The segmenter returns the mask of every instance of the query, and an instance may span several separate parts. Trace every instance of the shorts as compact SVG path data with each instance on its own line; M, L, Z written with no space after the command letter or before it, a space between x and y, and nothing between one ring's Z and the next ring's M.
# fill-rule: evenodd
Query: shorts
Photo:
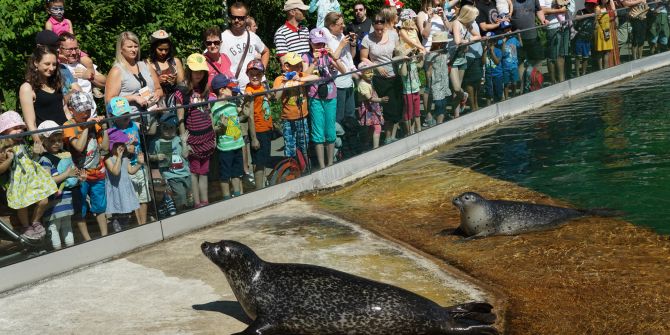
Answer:
M416 93L409 93L403 94L403 105L404 109L403 114L403 120L407 121L417 117L420 117L421 113L420 106L420 102L421 100L420 95L417 91Z
M635 47L643 46L645 42L646 37L647 29L646 19L631 19L632 33L632 46Z
M654 14L649 23L650 44L655 44L668 45L668 38L670 34L670 28L669 19L667 13L662 12Z
M570 31L567 29L555 28L557 29L547 29L547 58L551 60L555 60L559 57L565 56L569 54L570 38Z
M386 122L390 122L392 124L400 122L402 119L402 83L398 77L386 78L375 76L373 79L373 85L379 97L389 97L389 101L386 103L381 103L383 116Z
M489 99L493 99L496 101L501 101L503 96L503 76L491 76L487 75L485 79L485 91L486 95Z
M463 86L472 86L479 87L479 85L483 76L483 66L482 61L480 57L472 58L474 57L467 57L467 68L464 74L463 81Z
M285 141L284 152L285 157L296 157L296 151L298 147L305 156L306 156L309 143L309 135L308 122L306 118L294 120L282 120L284 143Z
M151 201L151 194L149 185L148 181L147 170L145 167L141 167L134 175L130 175L131 180L137 196L139 200L139 203L147 203Z
M446 109L449 102L447 97L446 99L437 100L433 100L433 103L435 107L433 112L433 116L437 116L446 114Z
M106 211L106 201L105 180L91 181L82 181L80 187L81 215L84 219L89 211L95 215L105 213Z
M271 156L271 150L272 130L269 131L256 133L256 137L261 147L257 150L251 148L251 152L252 162L256 165L257 169L260 168L269 167Z
M578 57L587 58L591 56L591 51L592 45L591 41L579 39L575 39L575 55Z
M172 192L172 197L177 207L185 207L187 204L187 196L191 191L191 176L176 178L171 178L166 180Z
M317 144L328 143L334 143L336 139L335 128L338 99L320 99L310 98L308 100L310 113L311 137L312 141Z
M337 88L337 101L336 118L336 122L341 122L346 118L356 118L356 113L355 109L356 107L354 86L349 88Z
M239 178L245 175L243 164L243 159L242 148L233 150L223 151L217 149L218 154L219 168L219 175L221 181L227 181L233 178Z
M510 67L503 66L503 84L505 85L510 84L514 84L520 80L518 70L518 66L508 66Z
M541 44L536 37L529 39L522 39L523 46L518 49L518 55L519 63L523 63L524 60L529 60L527 61L535 62L539 61L543 59L543 49Z
M191 155L190 154L188 158L189 164L189 169L192 174L203 175L208 175L210 162L210 157L204 158L197 158Z

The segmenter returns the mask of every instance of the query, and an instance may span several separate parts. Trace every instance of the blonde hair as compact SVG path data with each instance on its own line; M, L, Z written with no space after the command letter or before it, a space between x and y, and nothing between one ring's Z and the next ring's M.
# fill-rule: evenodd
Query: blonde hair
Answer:
M393 7L386 6L381 9L380 13L381 17L385 20L386 24L391 26L391 27L396 23L398 18L397 9Z
M413 30L417 31L418 29L414 20L408 19L407 20L403 20L401 23L401 28L404 29L409 30Z
M140 61L140 48L139 50L140 43L137 35L129 31L125 31L118 36L116 44L116 52L115 57L116 63L123 64L127 64L127 62L123 56L121 52L122 48L124 42L128 41L132 41L138 45L138 49L137 54L134 61Z
M457 20L462 23L470 23L472 22L476 19L479 14L479 10L476 8L470 5L466 5L462 7L461 8L457 17Z

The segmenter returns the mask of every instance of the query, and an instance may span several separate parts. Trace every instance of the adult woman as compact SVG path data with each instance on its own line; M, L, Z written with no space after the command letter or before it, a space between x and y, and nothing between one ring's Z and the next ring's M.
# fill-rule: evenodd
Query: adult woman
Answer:
M58 56L55 51L45 46L37 46L28 62L25 79L27 81L21 85L19 91L19 98L24 118L28 131L37 130L37 125L47 120L51 120L61 125L67 121L66 113L67 111L64 105L64 97L62 91L63 84L58 63ZM40 138L36 133L33 137L35 143L34 150L40 154L43 150Z
M596 58L597 60L599 70L601 70L609 67L609 54L613 48L613 39L611 38L610 19L608 8L609 5L607 0L599 1L599 4L595 7L596 23L596 39L595 48L597 52ZM635 45L633 55L635 56ZM642 39L643 43L644 39Z
M386 126L385 133L386 137L385 142L389 143L395 140L395 134L398 124L402 118L402 83L396 75L392 64L387 64L382 66L375 68L375 74L373 78L373 84L379 96L389 96L389 101L382 104L384 118L386 122ZM399 40L399 36L392 27L389 30L389 24L380 13L375 16L373 22L374 31L364 38L362 42L361 55L361 61L365 60L370 61L374 64L381 64L390 62L393 57L393 52Z
M171 41L169 34L163 30L159 30L151 34L150 43L150 55L147 61L151 72L157 77L164 94L164 96L169 100L165 102L167 107L174 107L174 100L169 101L171 96L177 89L177 85L184 81L184 71L182 63L179 58L174 57L174 47Z
M458 117L461 110L467 101L468 95L462 88L463 79L467 68L467 62L466 53L470 47L460 47L461 44L466 44L472 41L476 41L481 39L479 31L472 25L479 13L478 9L470 5L466 5L461 8L455 21L453 22L452 29L453 40L449 44L448 49L454 53L450 57L453 61L450 73L450 79L455 97L453 101L460 102L458 107L454 109L454 117Z
M220 28L214 26L205 30L202 35L204 44L207 50L204 55L205 56L209 71L208 78L207 87L210 87L212 79L218 74L223 74L230 78L234 77L231 71L231 66L232 64L229 58L224 54L220 52L221 42L221 32Z
M156 74L149 70L149 66L145 62L140 60L140 56L139 39L134 33L127 31L120 34L117 39L116 48L116 59L114 64L108 75L105 88L105 104L109 103L111 99L117 96L125 97L128 101L131 107L132 113L136 113L146 111L148 107L152 106L164 95L160 83L159 79Z
M353 59L356 53L356 36L343 35L344 27L344 22L342 13L330 12L325 17L325 29L324 34L327 39L327 45L330 49L334 50L333 54L339 57L339 60L348 73L356 70ZM347 75L336 78L335 82L337 89L337 107L336 120L339 124L346 118L355 118L355 108L354 83L351 75Z

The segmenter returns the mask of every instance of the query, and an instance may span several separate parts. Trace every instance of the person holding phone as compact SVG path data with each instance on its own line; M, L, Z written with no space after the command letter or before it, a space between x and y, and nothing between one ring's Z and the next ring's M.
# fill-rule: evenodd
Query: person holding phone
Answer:
M150 55L147 60L151 73L156 75L166 98L166 107L174 107L174 99L170 99L176 90L178 85L184 81L184 72L182 63L180 59L174 56L174 46L168 33L163 30L153 32L150 38Z

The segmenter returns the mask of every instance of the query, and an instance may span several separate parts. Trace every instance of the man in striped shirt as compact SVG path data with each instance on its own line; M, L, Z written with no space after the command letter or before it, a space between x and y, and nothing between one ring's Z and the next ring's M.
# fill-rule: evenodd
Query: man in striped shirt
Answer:
M289 52L294 52L301 56L310 52L309 35L309 31L308 27L299 25L305 18L305 12L309 7L300 0L287 0L284 6L284 10L287 16L287 20L284 25L278 28L274 36L274 41L276 48L277 57L281 57Z

